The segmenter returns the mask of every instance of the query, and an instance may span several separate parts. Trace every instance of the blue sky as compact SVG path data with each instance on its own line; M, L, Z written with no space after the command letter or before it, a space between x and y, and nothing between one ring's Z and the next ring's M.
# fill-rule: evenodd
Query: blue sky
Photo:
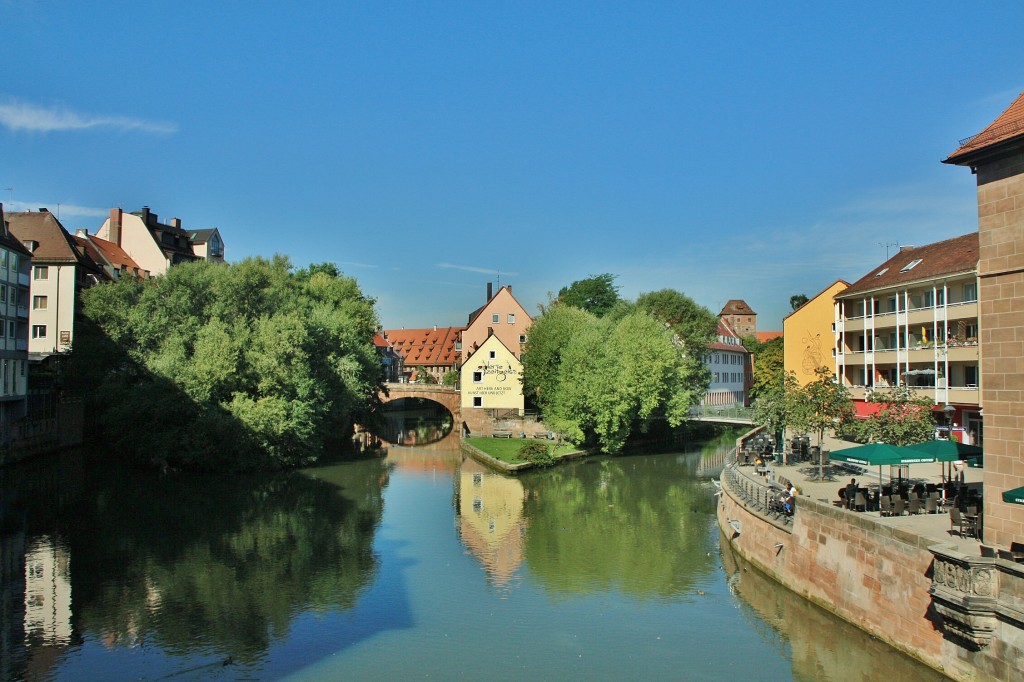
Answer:
M967 169L940 164L962 139L981 130L1024 89L1024 3L882 2L840 3L670 2L291 2L61 2L0 0L4 66L0 80L0 199L10 211L50 207L68 229L96 230L111 207L151 208L163 218L180 217L185 228L220 228L230 260L284 253L297 265L333 260L375 299L385 328L460 324L484 301L486 281L508 284L530 313L560 287L593 274L614 273L625 298L666 287L680 290L716 313L729 298L743 298L759 313L759 329L779 329L791 294L813 295L838 278L854 281L886 257L886 244L924 244L970 232L977 227L974 178Z

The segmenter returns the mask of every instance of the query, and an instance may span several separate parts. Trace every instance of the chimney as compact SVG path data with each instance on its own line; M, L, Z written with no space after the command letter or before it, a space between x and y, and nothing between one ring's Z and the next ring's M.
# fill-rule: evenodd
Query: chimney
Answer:
M110 210L109 229L107 239L117 245L121 247L121 239L122 219L123 213L121 208L115 208Z
M505 289L506 288L511 295L512 292L512 286L510 285L506 285Z
M172 218L169 224L173 227L179 229L181 229L181 219L179 218Z
M486 287L487 301L488 302L490 301L493 295L493 290L492 292L493 284L490 282L488 282Z

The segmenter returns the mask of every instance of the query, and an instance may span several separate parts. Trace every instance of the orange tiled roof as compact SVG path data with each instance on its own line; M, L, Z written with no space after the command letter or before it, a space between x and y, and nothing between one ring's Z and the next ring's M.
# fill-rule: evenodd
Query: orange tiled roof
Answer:
M944 163L968 163L967 158L1005 141L1019 137L1024 136L1024 93L1022 93L1001 115L979 133L963 141L960 147L946 158Z
M886 288L948 275L970 272L977 269L979 249L979 240L977 231L969 234L920 247L907 247L854 283L845 290L836 295L837 299L873 290ZM915 261L920 261L910 269L903 270Z
M459 356L456 350L456 344L464 327L446 327L444 328L410 329L384 330L384 338L393 345L394 349L403 358L405 365L450 366L458 361Z
M709 349L713 350L730 351L740 353L747 353L746 349L741 343L731 344L725 342L720 339L724 338L732 338L739 339L740 337L726 321L720 319L716 331L716 340L709 344Z
M783 331L763 331L761 332L756 332L756 340L761 343L765 343L766 342L774 339L783 337Z

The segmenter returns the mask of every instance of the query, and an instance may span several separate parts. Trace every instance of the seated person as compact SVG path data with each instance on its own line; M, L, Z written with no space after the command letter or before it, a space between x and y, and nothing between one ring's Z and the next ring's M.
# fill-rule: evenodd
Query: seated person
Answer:
M794 508L794 499L798 494L793 484L789 483L782 495L783 501L783 510L788 515L792 515Z
M847 509L853 509L855 502L857 490L857 483L855 478L851 478L850 482L845 489L845 500Z

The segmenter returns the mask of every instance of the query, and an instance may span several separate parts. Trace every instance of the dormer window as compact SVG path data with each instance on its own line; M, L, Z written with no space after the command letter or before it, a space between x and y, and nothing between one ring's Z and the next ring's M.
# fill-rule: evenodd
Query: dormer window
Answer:
M900 272L907 272L914 268L917 265L922 262L922 259L915 259L901 268Z
M884 267L886 268L883 268L878 272L875 275L876 278L881 276L888 272L889 267Z
M34 253L35 249L38 247L39 243L33 240L23 240L23 244L27 250Z

